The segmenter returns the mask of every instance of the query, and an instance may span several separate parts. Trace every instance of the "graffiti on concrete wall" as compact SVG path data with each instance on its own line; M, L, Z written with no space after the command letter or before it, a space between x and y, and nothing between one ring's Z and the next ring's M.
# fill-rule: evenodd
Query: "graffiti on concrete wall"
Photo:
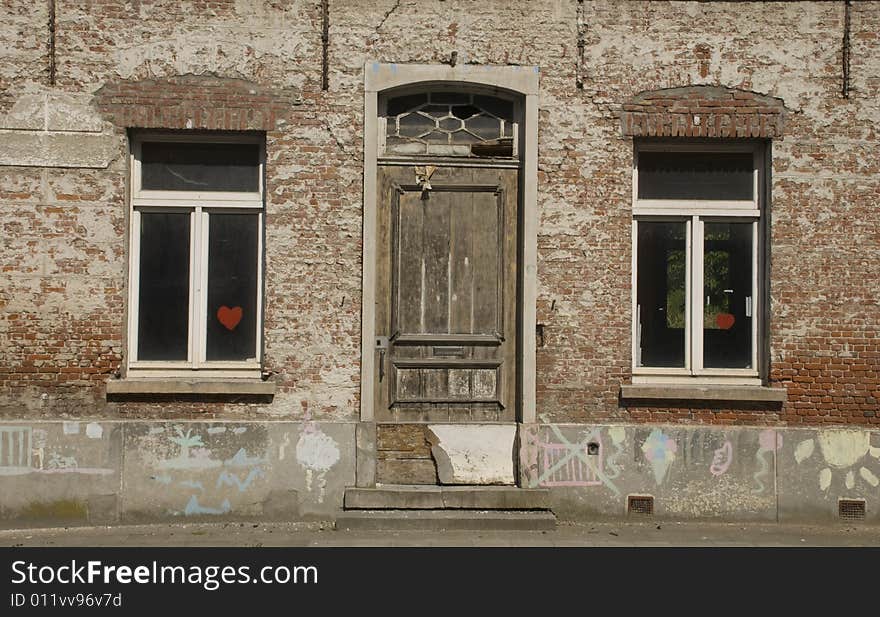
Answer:
M334 475L341 463L344 452L334 437L321 430L320 425L307 419L303 423L288 430L272 430L264 425L231 423L215 424L192 422L165 425L161 431L152 426L137 437L138 443L131 446L139 451L148 479L162 490L162 503L169 513L180 516L235 514L257 514L271 492L297 490L301 499L314 504L323 504L333 487Z
M782 435L771 429L765 429L759 435L759 447L756 453L756 459L759 465L759 469L753 476L756 485L751 492L757 494L762 494L766 488L764 481L770 471L769 460L775 461L777 451L782 448ZM774 495L775 493L775 474L773 478L774 484Z
M62 428L61 436L53 440L49 440L49 434L45 429L19 426L0 426L0 476L14 476L30 474L61 474L108 475L116 472L112 469L100 466L93 458L98 454L92 449L82 447L73 440L84 437L88 440L101 440L104 436L103 427L97 423L89 423L83 436L80 432L79 422L64 422ZM80 463L77 456L86 463Z
M620 476L622 469L619 465L618 461L624 452L625 439L626 435L625 428L621 426L608 427L608 434L615 449L606 459L607 469L606 476L610 479L615 479Z
M174 425L168 430L158 430L154 427L148 432L149 438L160 440L144 450L167 453L163 459L161 454L149 459L149 466L161 473L149 476L161 485L171 488L184 488L185 504L181 510L171 510L171 514L196 515L222 515L232 511L231 496L248 492L256 486L266 475L265 467L268 462L268 455L249 453L246 447L234 437L244 434L248 427L205 426L194 424L190 425Z
M709 468L710 473L716 477L720 476L727 472L733 460L733 450L731 442L726 438L722 445L714 451L712 463Z
M231 511L231 505L228 499L224 499L220 506L217 508L206 507L199 504L198 496L192 495L187 503L183 513L186 515L217 515L226 514Z
M30 427L0 427L0 473L7 475L16 475L31 472L31 452L32 448L31 443L32 434Z
M578 487L605 486L619 496L620 492L613 481L622 472L617 460L622 453L625 436L624 427L612 427L608 429L608 438L614 447L614 451L607 457L600 427L581 430L576 439L569 439L558 425L548 424L540 429L531 431L526 434L526 455L531 461L527 473L531 476L528 484L532 487Z
M542 473L538 480L539 484L546 487L557 486L594 486L603 484L599 476L603 468L603 450L601 438L597 431L591 430L581 432L580 440L572 442L563 437L557 442L552 440L549 429L538 443L542 458ZM588 449L590 442L596 445L595 464L586 457L590 455Z
M291 442L289 433L285 432L281 443L278 448L278 460L283 461L286 456L286 451L289 446Z
M646 439L641 448L652 469L657 486L662 484L670 467L675 460L678 448L674 439L666 434L659 428L654 428Z
M170 437L170 441L179 446L179 452L176 457L160 461L158 465L158 469L173 469L177 470L190 469L194 470L215 468L222 466L222 461L211 458L211 453L205 446L199 434L194 434L192 428L187 428L185 434L182 427L175 425L174 430L176 434Z
M224 470L220 474L217 479L216 486L218 488L225 486L235 487L240 492L246 491L256 479L263 477L265 473L262 468L258 467L251 468L243 479L238 475Z
M798 443L794 451L795 462L799 465L814 455L817 443L825 465L819 472L818 481L820 489L827 492L835 480L835 475L843 475L844 486L849 490L854 489L858 482L857 477L874 489L880 485L880 479L871 467L876 465L875 461L880 461L880 448L871 445L871 432L865 430L849 429L828 429L818 433L815 438L806 439Z
M305 471L306 479L306 490L310 492L316 487L318 491L317 503L324 503L327 479L326 474L340 460L340 451L338 445L331 437L320 430L315 423L307 421L304 425L301 436L296 445L295 452L296 460ZM279 458L284 453L280 449Z

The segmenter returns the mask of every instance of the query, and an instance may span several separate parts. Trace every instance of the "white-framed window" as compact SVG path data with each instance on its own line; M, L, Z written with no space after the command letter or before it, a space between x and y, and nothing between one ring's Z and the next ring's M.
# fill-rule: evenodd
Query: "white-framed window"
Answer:
M262 316L262 276L265 145L261 135L200 134L191 135L143 133L133 136L131 154L130 247L128 349L128 372L139 375L192 376L197 370L216 376L252 376L260 372Z
M759 256L762 243L763 144L636 142L633 175L633 383L657 381L733 382L759 385L759 337L762 300Z

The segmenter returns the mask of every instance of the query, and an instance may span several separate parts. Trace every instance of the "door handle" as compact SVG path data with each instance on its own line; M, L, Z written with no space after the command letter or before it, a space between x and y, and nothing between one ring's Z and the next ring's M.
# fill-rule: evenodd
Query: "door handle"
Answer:
M383 381L384 375L385 351L385 349L379 349L379 374L378 378L380 383Z
M379 369L378 376L379 382L382 382L384 378L385 368L385 355L389 345L389 340L387 336L376 336L376 348L379 353Z

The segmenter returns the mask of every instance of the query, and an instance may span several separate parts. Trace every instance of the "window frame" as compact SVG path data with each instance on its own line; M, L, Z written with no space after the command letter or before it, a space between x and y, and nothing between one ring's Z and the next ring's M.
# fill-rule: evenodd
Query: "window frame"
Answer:
M214 377L258 377L262 372L263 338L263 295L265 214L264 187L266 152L264 135L254 134L183 134L142 132L132 136L129 156L131 184L128 215L129 251L129 266L127 371L133 377L191 377L196 373L204 373ZM185 212L190 214L189 306L186 360L137 360L139 314L140 212ZM208 240L210 217L213 212L226 214L253 213L257 215L257 232L256 331L253 360L231 361L206 360L208 275ZM259 145L258 162L258 192L141 190L141 151L143 142L255 144Z
M760 348L760 338L764 325L764 275L761 257L765 240L763 231L765 172L764 144L760 141L697 143L635 140L634 145L632 196L631 297L632 328L631 333L631 366L633 383L676 383L747 385L761 385L763 352ZM704 366L703 341L703 297L705 249L704 236L705 224L715 222L750 222L752 226L752 279L751 368L713 368ZM686 225L685 356L685 367L660 367L638 366L640 332L638 297L638 222L682 222ZM716 153L751 152L753 159L753 198L749 200L638 199L639 152L679 152Z

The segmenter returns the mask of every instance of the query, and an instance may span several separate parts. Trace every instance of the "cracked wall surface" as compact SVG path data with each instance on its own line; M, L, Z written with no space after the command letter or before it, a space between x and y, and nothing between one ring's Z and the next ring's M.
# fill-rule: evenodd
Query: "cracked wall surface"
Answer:
M363 179L363 66L368 59L386 63L446 63L456 51L458 63L540 66L538 189L538 322L544 326L537 358L537 411L556 423L604 420L740 424L879 423L878 328L880 305L874 281L880 269L877 144L880 7L870 2L853 2L850 97L841 98L843 3L807 2L736 3L583 1L486 2L394 0L329 3L328 91L322 91L321 2L286 2L142 0L116 3L56 2L56 87L47 87L46 7L19 0L2 0L4 49L0 50L0 226L5 240L0 277L0 409L6 417L113 416L161 418L206 414L216 417L318 418L346 423L358 417ZM751 91L783 100L787 111L784 139L772 141L771 385L788 388L789 400L782 407L688 403L621 405L618 387L630 380L631 202L632 139L620 134L620 106L642 91L706 84ZM284 92L284 112L253 128L229 113L206 127L266 130L265 364L279 388L271 403L223 399L106 401L103 384L118 372L125 358L127 127L187 128L187 110L140 119L115 114L102 94L129 83L156 94L184 76L211 78L231 93L250 83L257 94ZM49 126L49 116L73 124Z

